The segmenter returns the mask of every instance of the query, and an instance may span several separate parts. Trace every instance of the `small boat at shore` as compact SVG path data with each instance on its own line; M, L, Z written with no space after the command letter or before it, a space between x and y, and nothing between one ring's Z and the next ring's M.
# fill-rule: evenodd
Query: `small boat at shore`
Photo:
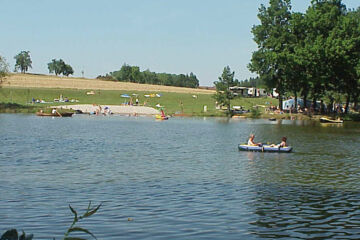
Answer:
M158 120L168 120L168 117L166 116L159 115L155 115L155 118Z
M155 115L155 119L158 120L168 120L168 118L165 114L163 110L161 110L161 115L157 114L159 115Z
M39 116L54 117L70 117L75 113L71 112L57 113L52 114L54 113L49 113L37 112L36 115Z
M336 119L332 119L324 117L321 117L320 120L321 123L343 123L343 120L339 119L341 118Z
M253 146L245 144L239 144L238 147L239 150L242 151L252 151L269 152L281 152L288 153L292 151L292 147L291 146L283 147L273 147L270 145L264 145L260 147L261 146Z

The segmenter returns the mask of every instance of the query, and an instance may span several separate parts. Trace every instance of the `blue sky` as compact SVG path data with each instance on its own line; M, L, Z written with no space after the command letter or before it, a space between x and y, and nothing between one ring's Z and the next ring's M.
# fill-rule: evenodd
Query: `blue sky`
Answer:
M257 0L99 0L63 0L59 1L37 0L0 0L1 5L0 24L2 32L0 38L0 54L6 58L13 70L15 62L13 57L22 50L30 51L33 63L32 73L48 73L47 64L52 58L62 59L73 67L75 72L74 76L80 76L83 69L86 76L91 78L119 69L125 63L138 66L143 70L149 69L156 72L179 73L195 73L203 86L211 86L221 74L223 67L229 65L236 74L235 77L241 80L254 76L247 68L252 52L256 50L256 45L252 39L251 28L258 23L257 15L260 4L265 4L269 1ZM292 0L293 11L304 12L310 4L310 0ZM359 0L342 0L348 8L355 8L360 6Z

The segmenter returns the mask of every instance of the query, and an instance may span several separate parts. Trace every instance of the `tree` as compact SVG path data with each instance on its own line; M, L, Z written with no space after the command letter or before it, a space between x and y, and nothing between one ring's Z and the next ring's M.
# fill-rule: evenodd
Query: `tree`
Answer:
M227 114L230 115L231 113L230 107L231 105L230 101L234 98L232 91L230 91L230 87L234 86L235 82L234 80L234 76L235 72L231 72L230 68L231 67L228 66L224 67L223 72L221 76L218 81L215 81L214 84L216 88L216 93L214 96L217 102L224 106L226 106L227 110Z
M322 98L326 92L330 90L333 91L332 86L338 81L335 76L333 67L329 64L331 60L329 57L326 41L327 42L330 34L334 29L340 20L341 16L345 14L346 8L341 2L341 0L312 0L311 5L307 10L305 14L306 30L305 44L303 50L303 56L306 69L309 78L308 80L310 96L312 97L314 106L316 106L316 100Z
M288 77L287 66L287 57L290 38L290 29L291 9L290 0L270 0L270 5L267 9L263 4L259 9L258 17L261 23L261 24L253 27L252 32L254 36L254 40L258 46L258 50L253 53L249 68L252 72L256 72L269 88L276 88L279 95L279 108L282 109L282 98L286 90L286 82Z
M60 74L61 74L61 69L62 65L60 61L63 61L60 59L61 60L52 59L52 60L49 64L48 62L48 67L49 73L55 73L56 76Z
M140 68L137 66L133 66L131 67L130 78L130 82L143 83L141 78L142 78L141 74L140 73Z
M356 106L360 95L360 8L356 10L347 10L341 0L312 0L310 6L304 14L291 12L290 0L270 0L270 6L266 8L261 5L258 16L262 24L253 27L254 40L258 45L258 50L254 52L249 67L251 71L256 72L269 88L276 88L279 95L279 107L282 108L282 95L290 93L295 96L295 106L298 94L302 96L306 107L308 97L312 97L314 109L318 100L329 100L331 107L336 97L339 102L346 96L346 113L351 99ZM322 103L319 111L324 110ZM249 80L243 84L250 84Z
M352 11L348 11L346 14L340 17L336 25L329 35L327 39L325 47L328 58L328 64L332 67L334 79L333 85L333 89L340 93L346 94L346 103L345 112L348 113L349 104L352 97L355 103L359 95L359 87L358 83L359 77L357 69L360 63L360 18Z
M9 66L4 57L0 56L0 85L2 82L3 78L4 78L8 75L9 71Z
M73 74L74 72L71 66L67 64L65 64L62 72L64 74L62 75L68 76Z
M14 57L14 58L16 61L15 67L15 71L19 70L20 68L21 73L23 73L27 72L29 68L32 68L32 61L30 56L30 52L28 51L21 51L21 52Z
M286 73L287 77L286 82L286 90L294 94L295 105L294 107L297 111L297 103L298 93L303 93L301 94L307 95L308 89L308 80L306 73L306 69L304 65L304 60L301 53L302 53L305 39L306 35L306 25L304 19L304 14L300 13L292 13L290 21L290 34L289 43L286 49L286 54L287 64Z
M152 72L148 69L141 72L139 66L132 66L125 64L123 64L120 70L108 73L110 76L119 81L126 82L130 82L151 84L185 87L195 88L199 86L199 81L194 73L186 74L178 74L180 75L165 73L158 73Z
M199 81L196 76L193 72L190 72L189 79L189 80L186 86L187 87L195 88L199 87Z
M68 76L74 73L74 72L71 66L65 63L62 59L57 60L55 59L51 59L53 60L49 63L48 64L49 73L55 73L55 75L63 74L64 76Z

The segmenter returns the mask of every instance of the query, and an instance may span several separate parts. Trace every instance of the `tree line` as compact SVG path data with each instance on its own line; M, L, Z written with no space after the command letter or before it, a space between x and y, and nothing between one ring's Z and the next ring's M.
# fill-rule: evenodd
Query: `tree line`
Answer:
M346 112L348 112L350 102L353 101L357 106L360 93L360 9L347 9L341 0L313 0L305 13L291 12L291 0L271 0L268 7L261 5L258 15L260 23L251 29L258 47L257 51L253 52L249 69L258 74L260 79L264 81L268 88L276 88L279 94L279 107L282 108L282 96L289 93L295 97L295 104L298 96L303 97L305 105L310 98L315 106L317 100L328 100L331 104L346 99Z
M248 78L250 79L241 80L243 81L236 82L236 80L235 79L236 86L245 87L251 87L262 88L266 88L266 85L262 79L258 77L253 78L253 77Z
M112 72L103 76L100 75L96 78L106 80L113 80L125 82L143 83L150 84L172 86L195 88L199 87L199 81L194 73L186 74L182 74L156 73L149 70L141 71L138 66L131 66L124 63L120 70ZM49 73L54 73L55 75L59 75L68 76L74 74L74 70L70 65L65 63L62 59L53 59L47 64ZM19 69L22 73L26 73L32 67L32 63L31 56L29 51L22 51L13 58L16 60L14 72L17 72ZM5 59L0 56L0 81L8 71L8 65L5 60Z
M74 72L73 68L68 64L66 64L62 59L56 60L58 59L52 59L52 61L47 64L48 66L49 73L55 73L55 75L57 75L61 74L65 76L68 76L73 74ZM15 56L14 55L15 62L15 66L14 71L16 72L20 70L21 73L26 73L31 67L32 69L32 62L30 54L30 51L22 51ZM4 58L0 56L0 81L9 71L9 65Z
M150 84L161 85L182 87L197 88L199 85L199 81L196 76L196 75L191 72L190 74L179 74L159 73L151 72L150 70L140 71L140 68L137 66L131 66L124 63L120 70L112 72L104 76L98 76L97 78L101 79L110 80L114 80L124 82L128 82Z

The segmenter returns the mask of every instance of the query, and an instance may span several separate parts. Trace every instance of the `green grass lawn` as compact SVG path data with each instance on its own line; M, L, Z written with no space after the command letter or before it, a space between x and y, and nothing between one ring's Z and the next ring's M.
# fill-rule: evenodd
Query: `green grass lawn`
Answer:
M215 108L215 101L211 94L197 94L195 98L192 94L164 92L154 92L124 91L96 90L94 95L88 95L85 93L91 90L63 89L55 89L33 88L29 89L21 88L0 88L0 102L7 103L14 103L27 106L42 107L46 107L52 105L75 104L84 104L119 105L129 101L129 98L121 98L122 93L132 96L134 104L136 97L132 95L137 93L140 104L156 108L157 103L164 107L166 114L170 114L179 113L183 111L184 114L194 115L217 116L221 116L225 114ZM238 98L231 101L233 106L242 106L246 109L250 109L255 105L262 105L269 106L270 104L274 105L278 105L278 100L269 98ZM69 99L75 99L79 101L75 103L55 103L53 99L59 99L60 95ZM32 104L31 102L32 98L54 103L38 103ZM149 94L160 94L162 97L151 97L147 98L144 96ZM207 113L203 112L205 104L207 107ZM264 107L259 107L260 111L264 111Z

